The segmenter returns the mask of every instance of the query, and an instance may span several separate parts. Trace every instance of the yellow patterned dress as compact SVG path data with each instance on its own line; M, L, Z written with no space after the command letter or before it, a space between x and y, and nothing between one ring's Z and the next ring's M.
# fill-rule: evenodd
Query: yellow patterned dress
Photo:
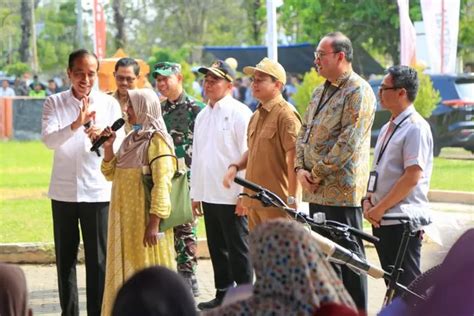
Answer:
M173 234L172 229L167 230L164 237L159 240L157 245L152 247L144 247L143 242L147 221L144 208L145 202L143 185L141 180L142 168L132 168L122 169L116 167L116 158L110 161L102 163L102 172L108 181L113 181L112 194L109 213L105 287L102 308L102 315L110 316L116 294L126 280L136 272L147 267L157 265L164 266L171 269L175 269ZM156 160L151 166L154 184L151 194L152 198L150 212L161 218L167 218L170 213L171 205L169 193L171 189L171 181L175 168L173 157L164 157ZM172 153L170 149L159 135L154 135L148 150L149 160L159 155Z

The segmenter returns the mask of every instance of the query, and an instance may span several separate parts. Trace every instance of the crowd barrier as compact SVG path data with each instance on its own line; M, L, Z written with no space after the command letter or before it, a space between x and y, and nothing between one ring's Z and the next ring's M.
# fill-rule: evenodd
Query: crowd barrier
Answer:
M43 105L45 98L23 97L0 97L0 139L7 140L35 140L40 139L41 133L41 118Z

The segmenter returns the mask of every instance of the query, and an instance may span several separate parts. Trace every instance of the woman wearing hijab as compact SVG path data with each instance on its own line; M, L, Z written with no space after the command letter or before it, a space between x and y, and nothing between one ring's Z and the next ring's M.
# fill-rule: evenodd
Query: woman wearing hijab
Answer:
M174 154L173 141L168 133L162 116L159 99L153 91L148 89L129 90L129 105L127 109L128 121L134 127L124 140L117 154L113 153L112 145L115 138L113 131L108 127L103 134L111 136L104 145L104 158L102 164L102 172L107 179L113 182L109 216L106 267L106 276L102 311L102 315L110 315L112 306L116 293L126 280L136 272L146 267L158 265L174 269L174 257L173 234L172 229L159 233L159 226L160 220L169 217L171 206L170 198L171 180L175 170L175 164L173 157L167 156L156 159L149 166L149 162L158 156L166 154ZM145 210L145 198L144 187L142 183L142 173L149 168L151 172L154 184L151 194L150 211Z
M0 315L5 316L23 316L32 315L31 309L29 309L27 305L28 295L26 280L25 276L21 268L17 266L3 263L0 263Z
M294 221L283 219L275 219L259 225L252 233L250 237L250 254L256 277L252 297L207 312L203 315L324 315L357 315L355 304L325 258L318 246L304 226Z

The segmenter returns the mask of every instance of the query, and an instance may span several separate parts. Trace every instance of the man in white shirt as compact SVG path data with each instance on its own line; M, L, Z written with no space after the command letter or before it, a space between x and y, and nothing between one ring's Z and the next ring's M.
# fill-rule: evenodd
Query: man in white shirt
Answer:
M100 315L104 285L108 210L112 183L106 181L100 170L101 158L94 152L90 152L91 140L96 138L102 129L113 124L121 115L120 106L114 98L92 88L97 77L98 61L96 56L83 48L70 54L67 73L71 83L71 89L48 97L44 104L42 122L42 140L48 148L54 150L54 159L48 196L52 199L52 207L55 248L59 292L62 315L79 315L79 306L76 276L76 260L80 238L79 227L80 222L85 252L87 299L87 315ZM119 129L118 134L123 138L123 131Z
M417 94L419 84L416 70L406 66L393 66L388 69L379 89L379 95L382 106L390 112L392 116L389 122L383 126L375 147L374 155L373 168L370 174L367 196L363 200L364 217L373 225L373 235L381 239L375 246L383 269L389 272L390 266L394 264L401 241L404 229L403 224L397 221L381 219L384 214L395 213L407 214L411 219L411 226L413 234L408 243L404 260L401 267L403 271L400 276L399 283L408 286L420 273L420 262L422 227L430 223L428 194L433 162L433 140L429 124L416 110L413 104Z
M8 80L4 79L2 82L2 85L0 89L0 97L11 97L15 96L15 91L11 88Z
M216 290L216 297L211 301L198 304L198 308L202 310L214 308L220 305L228 288L241 284L251 283L252 278L252 271L248 255L248 221L246 217L237 215L236 211L238 196L241 191L240 187L234 183L229 189L225 189L222 184L222 179L229 165L236 160L247 150L246 141L247 137L246 133L248 123L252 114L247 106L231 97L232 83L235 78L235 72L225 61L216 61L211 67L198 69L201 73L205 74L204 83L205 94L209 99L208 105L197 115L194 131L193 151L193 158L191 168L191 196L194 214L198 216L204 214L208 245L214 272L214 279Z

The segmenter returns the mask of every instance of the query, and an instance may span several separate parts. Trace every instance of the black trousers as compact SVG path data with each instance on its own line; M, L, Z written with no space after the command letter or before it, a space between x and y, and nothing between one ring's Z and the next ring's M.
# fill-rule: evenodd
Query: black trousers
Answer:
M394 225L381 226L378 228L372 227L373 235L381 239L375 245L382 268L386 271L391 271L390 266L394 265L399 246L400 246L404 229L402 224ZM408 244L404 259L401 267L403 270L398 281L400 283L407 286L421 274L420 265L422 232L420 231L410 238ZM401 294L398 290L395 293L396 297Z
M76 268L78 249L80 239L79 228L79 223L83 239L85 255L87 310L88 315L99 316L101 309L105 277L105 267L107 242L108 202L88 203L65 202L52 200L52 208L55 248L60 303L62 311L62 315L73 316L79 315L78 288L77 290Z
M353 299L359 311L365 312L367 308L368 291L367 286L367 276L362 274L359 275L346 266L337 264L331 264L337 275L341 278L346 289ZM310 203L310 216L312 217L314 213L321 212L325 214L327 220L332 220L347 224L357 229L362 230L362 208L358 207L349 207L327 206ZM354 236L352 238L356 243L356 244L345 241L335 240L330 235L322 234L326 237L341 245L347 249L357 252L361 258L365 258L365 250L361 239Z
M234 282L239 285L252 282L252 270L248 250L248 234L249 234L247 217L237 216L235 213L235 205L214 204L202 202L208 245L214 272L214 282L217 290L224 290L233 286Z

